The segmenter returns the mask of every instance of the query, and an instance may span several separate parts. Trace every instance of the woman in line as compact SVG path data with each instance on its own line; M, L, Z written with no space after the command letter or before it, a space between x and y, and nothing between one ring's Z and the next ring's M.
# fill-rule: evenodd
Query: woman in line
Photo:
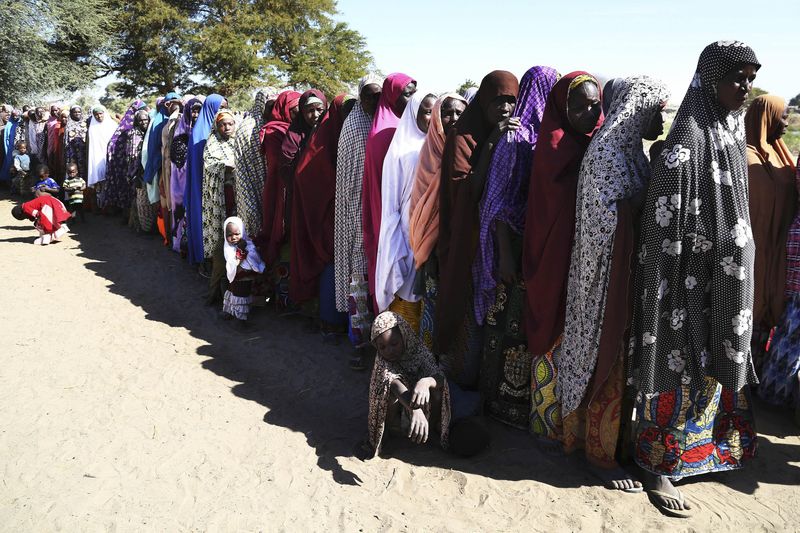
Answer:
M520 127L519 119L512 117L519 87L517 78L509 72L497 70L487 74L482 81L475 99L471 102L447 138L442 160L442 173L440 195L440 225L437 251L440 267L440 280L435 321L434 351L439 355L448 377L464 388L477 388L483 343L482 330L475 323L471 268L476 255L479 207L493 150L500 138L509 131L515 131Z
M754 269L753 341L752 346L755 366L759 370L765 356L766 346L772 328L778 324L784 311L784 295L786 276L786 242L790 226L797 210L797 194L795 188L795 169L793 159L782 138L787 126L788 111L785 102L781 97L773 95L762 95L753 100L745 114L745 128L747 145L749 197L749 210L756 251Z
M365 166L362 184L362 224L364 249L367 262L367 278L370 294L375 304L375 272L382 204L381 203L381 186L383 163L401 116L410 98L416 91L417 82L408 75L400 73L392 73L385 79L375 115L365 148Z
M348 336L356 352L350 360L350 367L355 370L365 370L367 366L366 348L369 342L372 319L372 307L366 280L366 261L363 244L362 209L362 190L366 142L381 93L382 79L366 76L359 81L359 100L345 121L339 138L337 152L335 205L334 210L334 266L336 311L349 313Z
M708 45L701 53L694 78L678 111L660 157L656 159L641 221L642 234L638 253L628 378L636 393L634 441L634 460L641 467L644 485L655 505L665 514L684 517L690 513L682 493L674 487L670 479L741 468L755 455L756 443L748 385L757 384L750 348L752 330L754 245L749 222L746 146L742 109L760 65L752 49L738 41L721 41Z
M103 208L104 193L107 167L107 154L108 144L116 130L118 125L110 116L104 107L99 105L92 108L92 116L89 122L87 141L88 147L87 170L88 174L87 187L96 190L94 207Z
M191 135L192 128L199 116L205 97L200 95L187 100L180 118L175 127L169 155L170 163L170 195L172 219L172 247L175 252L186 254L187 248L185 233L186 229L186 211L184 207L184 195L186 188L188 169L188 142Z
M562 441L567 452L583 447L591 471L607 488L641 493L641 485L619 466L615 457L625 410L621 408L624 390L624 355L629 325L635 221L650 177L650 163L644 151L642 139L655 140L663 131L663 109L670 94L662 82L643 76L620 80L603 125L593 137L583 158L577 189L574 240L569 269L563 341L555 369L558 403L562 425Z
M168 117L162 130L161 137L161 145L160 178L158 184L158 189L160 202L161 222L164 228L159 228L164 238L164 246L170 246L173 232L172 223L173 219L172 206L172 186L171 182L172 174L172 165L169 157L176 127L182 116L184 105L192 97L188 96L167 102Z
M155 211L147 196L142 179L143 169L141 162L141 157L144 137L149 126L150 116L146 109L141 109L135 112L133 120L133 127L122 135L125 140L124 157L125 169L124 173L128 186L131 190L131 196L135 198L136 204L130 209L129 226L137 232L149 232L155 219Z
M439 222L439 196L442 158L446 136L456 123L467 107L467 101L461 96L455 93L448 93L439 97L433 107L431 122L418 159L409 205L409 233L408 238L413 256L416 273L415 293L422 297L423 303L420 324L420 337L429 350L433 345L434 318L438 287L438 262L435 250L438 238Z
M63 157L63 136L62 111L58 105L51 105L51 117L47 123L47 163L50 170L50 174L60 186L66 175Z
M375 295L378 311L391 310L402 316L416 335L419 330L422 303L419 295L414 293L415 272L414 262L408 239L411 194L417 163L430 123L431 114L436 97L431 94L424 95L417 92L411 98L400 120L384 160L382 175L381 192L382 210L375 273Z
M213 127L215 118L219 109L228 105L224 97L218 94L211 94L204 100L200 113L191 131L188 144L188 171L184 196L184 202L188 251L188 259L191 264L203 264L206 256L211 254L214 250L204 250L203 241L203 207L202 203L203 191L203 156L206 144Z
M123 210L123 220L126 224L129 218L127 215L132 203L134 190L128 180L128 163L126 155L128 133L133 127L134 116L138 110L146 106L143 101L137 99L129 105L116 130L109 141L107 149L107 161L106 184L104 192L106 206L115 209Z
M336 179L336 162L338 142L344 119L343 106L346 95L338 95L310 136L297 161L293 182L292 209L289 299L296 304L303 304L318 298L322 334L324 338L333 340L335 333L345 327L346 314L337 311L335 306L334 271L334 210Z
M520 328L525 286L520 282L522 243L530 168L548 95L559 78L557 71L551 67L535 66L528 70L521 79L518 101L512 116L520 120L520 128L499 140L491 161L480 206L477 253L472 269L475 303L475 321L480 326L486 325L481 380L486 410L496 419L522 429L528 429L530 410L530 354L527 350L524 329Z
M223 233L222 223L225 218L230 216L233 206L229 200L226 190L232 187L234 167L233 137L236 129L236 122L233 113L224 108L219 110L214 120L214 126L204 149L203 161L202 207L203 245L207 258L212 258L217 255L216 251L221 245L220 237Z
M2 134L0 138L4 152L4 157L0 171L0 181L9 181L11 178L10 170L14 159L13 155L19 130L22 122L19 111L13 109L9 115L8 121L2 129Z
M78 177L87 180L86 145L88 122L83 117L82 107L75 105L69 109L69 117L65 131L65 168L67 163L74 162L78 167L79 172Z

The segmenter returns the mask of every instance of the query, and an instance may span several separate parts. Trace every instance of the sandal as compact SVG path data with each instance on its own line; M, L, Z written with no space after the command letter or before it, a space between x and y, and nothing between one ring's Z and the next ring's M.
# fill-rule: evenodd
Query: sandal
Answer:
M685 500L683 493L676 488L677 496L658 490L648 490L648 495L651 502L661 513L667 516L678 518L688 518L692 515L691 510L685 509L673 509L668 507L655 496L657 496L662 499L677 502L683 507Z

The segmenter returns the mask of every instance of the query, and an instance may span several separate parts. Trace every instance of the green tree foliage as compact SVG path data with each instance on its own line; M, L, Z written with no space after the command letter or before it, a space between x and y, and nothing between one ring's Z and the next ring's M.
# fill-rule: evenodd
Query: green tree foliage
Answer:
M761 95L768 94L768 91L754 86L751 90L746 100L745 105L747 108L751 104L754 99Z
M62 96L87 86L108 72L109 66L107 59L116 47L115 32L116 22L109 4L110 0L0 0L0 27L4 28L0 35L0 101L21 104L49 95Z
M478 85L471 79L466 79L459 87L456 91L457 94L459 94L463 95L469 88L478 87Z
M789 100L788 105L793 106L800 106L800 94L799 94Z
M118 82L112 83L106 86L105 94L98 99L100 103L113 113L120 114L124 114L130 103L125 99L124 99L120 93L121 83Z

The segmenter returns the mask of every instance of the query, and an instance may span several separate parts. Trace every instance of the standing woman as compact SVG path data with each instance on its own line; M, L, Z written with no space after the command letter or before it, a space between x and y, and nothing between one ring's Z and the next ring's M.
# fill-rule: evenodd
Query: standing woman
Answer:
M86 146L88 123L83 117L81 106L75 105L70 108L69 117L65 131L65 165L71 162L76 164L79 172L78 177L87 180L87 164L86 159L87 155Z
M592 473L605 483L606 488L641 493L641 485L619 466L615 458L622 418L625 414L621 408L624 390L624 359L629 321L632 256L635 248L634 229L638 209L650 178L650 163L644 151L642 139L655 140L663 131L663 109L670 94L662 82L644 76L623 79L617 83L617 95L610 103L604 124L593 137L583 158L577 189L574 241L569 269L563 341L555 369L558 401L563 428L562 440L568 453L583 447Z
M456 123L467 107L467 101L461 96L455 93L448 93L439 97L433 107L431 122L419 156L410 198L409 243L413 256L416 273L415 292L422 296L423 304L420 326L420 338L430 350L433 345L433 337L436 295L438 290L438 261L435 250L439 228L439 195L441 179L441 166L446 136Z
M383 163L400 118L410 98L416 91L416 81L408 75L400 73L392 73L385 79L376 112L365 148L365 166L362 187L362 220L364 248L368 267L367 275L371 298L375 298L375 271L381 215L381 186Z
M755 365L760 368L771 329L778 324L784 311L784 295L786 276L786 243L788 232L797 209L797 194L795 188L795 169L792 157L782 138L788 125L788 110L783 98L773 95L762 95L753 100L745 114L745 127L747 147L749 197L749 210L756 250L754 266L753 349Z
M187 100L181 116L175 128L169 154L170 164L170 195L172 219L172 247L175 252L186 254L186 241L185 237L186 225L186 211L184 205L184 194L186 190L188 171L188 144L193 126L199 116L205 97L200 95Z
M440 266L439 304L436 308L434 348L440 357L448 377L459 385L473 388L477 386L483 342L482 331L475 323L474 298L472 287L472 265L476 255L478 239L479 206L494 146L506 132L519 129L519 119L512 117L519 87L517 78L509 72L497 70L485 75L476 96L447 138L442 160L439 240L437 249Z
M199 264L203 263L207 253L211 254L212 250L205 251L203 245L202 195L203 197L203 155L207 140L214 124L214 120L218 110L223 106L227 107L227 103L224 97L218 94L211 94L205 99L198 117L191 131L188 146L188 171L184 196L184 205L186 213L186 230L188 250L188 259L191 264Z
M345 324L346 315L336 311L334 281L334 212L336 177L336 162L338 142L344 118L343 109L345 95L339 95L333 100L332 104L311 135L298 158L293 183L293 200L291 230L291 243L289 299L298 305L319 298L319 310L323 336L333 333Z
M128 163L126 155L128 132L133 128L134 116L137 111L145 106L144 102L137 99L128 107L117 128L109 141L107 149L107 163L105 195L105 204L109 207L123 210L126 214L131 205L133 198L133 191L128 180ZM127 216L122 216L126 222Z
M117 128L118 124L106 113L106 109L102 106L94 106L92 110L92 116L89 123L88 132L88 149L87 170L88 174L87 187L97 189L96 207L101 207L107 169L107 151L109 142Z
M150 115L146 109L139 109L134 115L132 128L121 135L125 140L124 149L125 175L128 186L131 190L131 195L135 200L135 206L130 207L129 226L137 232L150 232L156 217L155 206L149 202L142 178L144 169L141 163L142 152L144 145L144 138L150 123Z
M411 191L413 186L417 163L429 126L433 107L436 97L431 94L424 95L417 92L411 98L401 118L383 163L381 191L382 208L375 276L375 296L379 312L391 310L403 317L414 333L418 335L422 303L419 296L413 291L416 274L413 255L408 241Z
M163 228L164 245L170 245L172 231L172 208L171 161L169 157L176 127L182 116L184 104L189 98L167 100L166 107L169 115L161 132L161 160L159 186L160 206Z
M4 153L4 157L0 171L0 181L7 181L11 179L10 172L11 165L13 164L13 152L15 148L18 132L21 127L22 122L19 111L13 110L10 114L8 121L3 128L1 137Z
M229 216L233 206L226 201L225 188L232 186L234 167L234 158L233 137L235 133L236 125L234 114L226 109L221 109L217 114L214 120L214 126L204 149L203 162L202 209L203 245L207 258L212 258L220 242L220 237L223 233L222 222Z
M643 480L654 504L664 513L686 517L689 506L670 480L711 472L738 469L756 453L756 436L747 386L757 383L750 352L752 326L754 245L749 222L745 132L742 109L760 65L752 49L738 41L721 41L708 45L701 53L693 80L678 111L660 157L656 159L641 221L642 233L637 264L628 380L637 392L634 439L634 459L643 471Z
M486 327L481 379L487 412L501 421L527 430L530 411L530 354L527 350L524 330L520 327L524 296L524 285L520 282L522 243L531 164L548 95L560 76L554 68L543 66L535 66L528 70L521 79L518 101L513 114L520 122L520 128L499 140L492 158L480 207L477 254L472 269L475 302L474 307L476 324Z

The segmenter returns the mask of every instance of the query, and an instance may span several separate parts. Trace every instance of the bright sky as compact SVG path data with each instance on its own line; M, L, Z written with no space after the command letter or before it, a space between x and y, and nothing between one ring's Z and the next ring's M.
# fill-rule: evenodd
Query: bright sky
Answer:
M500 1L408 0L396 4L371 0L338 0L339 18L364 35L377 67L385 74L401 71L416 78L420 89L436 93L456 89L467 77L478 83L484 75L494 69L506 69L520 77L531 66L548 64L564 74L574 70L586 70L602 78L646 74L663 80L672 91L671 106L678 106L691 80L700 52L709 43L718 40L741 40L753 48L762 65L755 82L756 86L788 99L800 93L800 3L796 0L692 0L651 1L523 0Z

